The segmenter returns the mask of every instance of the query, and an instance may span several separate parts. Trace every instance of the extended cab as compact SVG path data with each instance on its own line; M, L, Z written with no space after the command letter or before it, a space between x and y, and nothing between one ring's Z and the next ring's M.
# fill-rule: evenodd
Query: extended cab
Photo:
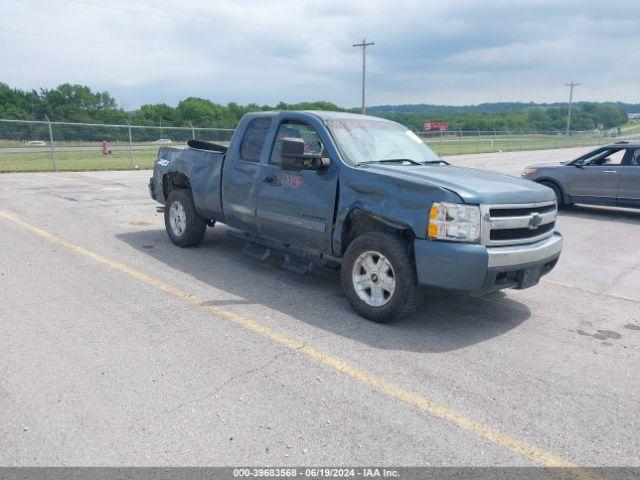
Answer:
M562 247L562 236L554 229L558 206L552 189L524 180L487 171L451 166L436 155L415 134L397 123L375 117L344 113L303 111L249 113L241 119L228 147L191 140L188 148L160 147L149 187L151 197L163 205L166 229L173 243L183 247L196 245L203 239L206 228L220 222L233 227L228 233L247 241L245 252L264 259L273 249L285 253L283 266L304 273L317 264L340 269L344 293L356 312L379 323L399 317L420 305L422 287L435 288L480 294L506 288L526 288L532 286L557 263Z

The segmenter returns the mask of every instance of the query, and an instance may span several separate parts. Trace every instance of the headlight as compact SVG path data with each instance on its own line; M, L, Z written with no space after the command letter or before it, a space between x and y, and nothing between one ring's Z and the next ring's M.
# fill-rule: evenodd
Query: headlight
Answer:
M433 239L457 241L470 242L478 242L480 238L480 210L478 206L461 204L443 203L433 203L429 216L428 237Z
M534 173L537 169L538 168L534 168L528 167L524 169L522 176L525 176Z

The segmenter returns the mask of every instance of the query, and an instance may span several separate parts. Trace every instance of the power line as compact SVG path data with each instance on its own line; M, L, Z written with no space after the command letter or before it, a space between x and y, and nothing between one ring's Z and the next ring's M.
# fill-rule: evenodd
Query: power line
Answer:
M125 12L129 13L142 14L148 15L148 13L141 10L136 10L110 5L95 3L79 0L65 0L69 2L82 5L111 10ZM152 16L169 20L175 20L179 17L159 14L151 14Z
M362 43L354 43L353 47L362 47L362 88L361 109L361 113L364 115L366 112L365 94L366 72L366 50L368 46L375 45L375 42L366 42L366 38L363 38Z
M190 10L147 0L112 0L121 3L139 5L149 8L166 10L175 12L179 14L185 15L193 18L196 14L200 18L208 18L216 20L225 19L230 22L243 24L263 28L267 27L281 30L285 29L288 31L296 31L302 34L312 36L324 36L312 33L305 29L299 28L286 25L268 22L258 22L254 21L240 20L230 15L216 13L215 15ZM331 38L326 35L325 38Z
M570 133L571 120L572 106L573 88L580 85L579 83L574 83L573 80L569 83L564 85L570 87L570 93L568 109L567 125L566 130L567 137Z
M231 16L217 13L213 15L192 10L182 9L173 6L142 0L113 0L129 6L138 6L152 11L152 12L137 10L120 6L96 3L80 0L65 0L69 2L93 7L133 13L139 15L150 15L160 18L172 20L183 20L184 16L194 19L206 19L217 22L223 21L230 23L235 24L247 30L256 31L261 31L270 30L282 34L286 34L290 36L302 36L312 38L321 38L327 40L332 40L332 37L286 25L263 22L258 22L241 20ZM215 32L214 28L211 32Z
M37 32L33 32L9 29L0 26L0 32L4 32L37 37L52 38L76 42L96 44L141 49L158 51L157 47L153 46L146 46L113 42L98 40L76 37L72 37L54 34ZM163 52L181 53L185 53L185 51L173 50L163 50Z

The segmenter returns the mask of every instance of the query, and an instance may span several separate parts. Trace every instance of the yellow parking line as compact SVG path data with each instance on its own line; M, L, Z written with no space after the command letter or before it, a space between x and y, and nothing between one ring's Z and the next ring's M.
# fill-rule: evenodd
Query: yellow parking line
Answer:
M607 297L638 303L640 303L640 299L632 297L621 295L613 293L609 293L604 291L580 286L558 281L545 278L546 279L541 279L541 282L562 287L580 290L585 292Z
M69 242L58 236L26 222L10 214L0 211L0 217L19 225L27 230L120 272L172 295L183 299L194 305L256 333L289 349L299 352L376 390L414 407L419 410L457 426L480 437L517 453L535 462L554 468L570 468L573 475L585 480L599 479L599 477L531 444L524 442L495 430L424 397L410 392L384 380L380 377L332 355L323 352L293 338L289 337L229 309L202 302L199 298L162 281L138 271L122 263L110 259L73 243Z

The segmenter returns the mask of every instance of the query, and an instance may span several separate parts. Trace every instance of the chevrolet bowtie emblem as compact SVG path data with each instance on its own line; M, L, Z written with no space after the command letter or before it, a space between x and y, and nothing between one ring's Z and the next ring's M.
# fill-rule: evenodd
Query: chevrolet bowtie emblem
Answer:
M538 227L541 223L542 219L538 213L532 213L530 217L528 227L530 229L534 229Z

